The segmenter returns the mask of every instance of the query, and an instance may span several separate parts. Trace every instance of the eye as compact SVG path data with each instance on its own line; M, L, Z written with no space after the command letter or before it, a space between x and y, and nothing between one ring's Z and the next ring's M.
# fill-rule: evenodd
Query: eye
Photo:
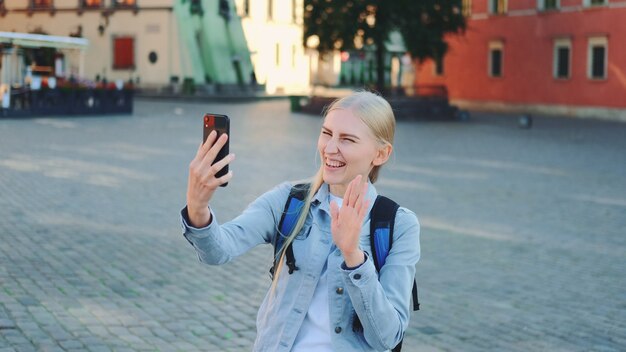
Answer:
M324 130L323 129L322 134L330 136L332 136L332 134L328 131Z
M345 142L346 141L351 142L351 143L355 143L355 140L354 140L350 138L343 138Z

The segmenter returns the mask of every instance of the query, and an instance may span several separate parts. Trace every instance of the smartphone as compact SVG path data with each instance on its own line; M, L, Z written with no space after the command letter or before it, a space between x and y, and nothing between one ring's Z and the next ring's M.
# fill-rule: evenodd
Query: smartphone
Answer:
M209 135L213 130L217 131L217 139L223 134L227 134L229 138L226 143L219 152L213 163L214 164L225 157L229 154L230 132L230 122L228 116L208 113L204 115L203 122L203 142L206 142ZM224 168L219 171L216 175L217 178L224 176L228 173L228 164ZM221 184L221 187L225 187L229 183Z

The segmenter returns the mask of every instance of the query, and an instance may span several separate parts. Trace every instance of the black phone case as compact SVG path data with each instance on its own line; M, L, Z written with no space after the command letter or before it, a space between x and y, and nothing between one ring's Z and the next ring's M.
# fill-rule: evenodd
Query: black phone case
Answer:
M229 136L228 140L219 152L216 158L213 163L214 164L225 157L229 154L229 146L231 137L230 132L230 122L228 116L225 115L213 114L208 113L204 115L203 124L203 142L207 142L206 141L211 131L216 130L218 135L218 137L225 133ZM216 175L217 178L224 176L228 173L228 164L224 168L219 171ZM221 184L221 187L225 187L229 183Z

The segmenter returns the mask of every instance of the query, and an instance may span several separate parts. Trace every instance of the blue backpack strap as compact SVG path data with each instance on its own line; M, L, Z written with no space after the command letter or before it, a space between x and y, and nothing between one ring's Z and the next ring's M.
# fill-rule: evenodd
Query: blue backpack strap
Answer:
M270 269L270 276L273 278L274 273L278 264L278 255L283 245L286 238L292 231L296 223L311 184L299 184L292 187L292 188L285 204L284 208L278 228L279 232L275 235L274 248L274 261L273 265ZM292 247L290 244L286 250L286 263L290 274L299 269L295 264L295 258Z
M370 215L370 241L372 251L372 255L376 269L379 273L382 267L385 263L388 254L393 243L393 232L396 212L399 206L396 202L386 197L379 195L376 199Z

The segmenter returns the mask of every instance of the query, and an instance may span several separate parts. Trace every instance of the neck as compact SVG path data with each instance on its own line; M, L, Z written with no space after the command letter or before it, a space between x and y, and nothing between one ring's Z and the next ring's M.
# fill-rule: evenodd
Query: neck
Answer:
M338 197L343 198L347 187L346 185L329 185L329 190L331 194Z
M333 195L342 198L344 198L345 193L348 185L346 184L329 184L329 192ZM364 182L370 182L368 181L370 180L366 181Z

